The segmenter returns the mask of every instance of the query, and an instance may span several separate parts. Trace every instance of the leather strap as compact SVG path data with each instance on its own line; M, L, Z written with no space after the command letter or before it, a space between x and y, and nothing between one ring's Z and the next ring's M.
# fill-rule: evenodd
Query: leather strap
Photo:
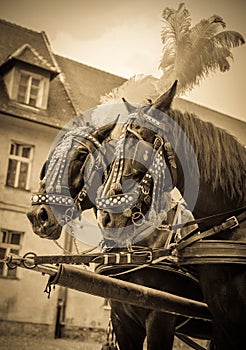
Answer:
M190 221L184 224L186 225L181 224L177 224L172 226L172 230L175 230L183 227L190 226L196 224L202 223L209 220L214 219L219 217L232 215L240 211L244 211L246 210L246 206L245 206L238 208L234 210L229 211L216 214L204 217Z
M182 265L215 263L219 263L242 264L246 264L246 242L238 241L211 240L210 240L193 243L193 246L187 247L178 254L178 264Z
M194 243L201 240L201 239L208 238L220 232L224 231L238 227L240 222L244 221L246 218L246 212L243 212L237 216L233 216L229 218L221 224L213 227L212 228L201 233L199 232L189 238L185 239L187 238L185 236L181 238L176 247L177 251L180 251L186 247L189 246Z
M92 263L103 264L107 265L108 264L143 264L150 263L160 257L169 256L171 253L171 249L157 249L155 250L148 249L144 250L138 250L130 252L118 252L120 253L112 252L98 253L78 255L62 255L34 256L34 265L43 264L58 264L62 263L73 264L87 264Z

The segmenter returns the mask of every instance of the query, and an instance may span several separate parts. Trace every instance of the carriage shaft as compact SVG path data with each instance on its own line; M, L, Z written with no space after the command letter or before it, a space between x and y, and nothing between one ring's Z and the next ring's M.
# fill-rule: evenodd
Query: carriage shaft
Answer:
M211 320L211 315L206 304L204 303L181 297L162 291L161 291L133 283L120 280L111 277L100 275L90 271L66 265L61 265L56 276L51 276L49 282L51 284L56 284L76 290L101 297L107 298L141 307L163 312L186 316L188 317L200 319Z
M192 318L207 320L211 321L211 315L206 304L201 302L181 297L162 291L140 285L130 282L120 280L110 277L97 274L97 273L63 264L58 267L46 264L35 265L33 258L24 258L12 255L3 260L13 267L17 266L50 275L48 284L55 284L89 294L122 302L149 309L173 314L186 316Z

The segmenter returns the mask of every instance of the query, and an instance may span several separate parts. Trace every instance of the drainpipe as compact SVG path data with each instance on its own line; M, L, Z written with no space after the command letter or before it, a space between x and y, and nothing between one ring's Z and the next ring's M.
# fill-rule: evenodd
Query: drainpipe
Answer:
M58 295L56 312L55 333L54 335L55 339L64 337L63 336L63 328L65 327L66 311L67 302L68 296L68 291L67 287L64 287L60 286L59 288ZM64 249L67 251L72 252L72 247L73 243L71 235L66 232L64 232L65 236L64 245Z

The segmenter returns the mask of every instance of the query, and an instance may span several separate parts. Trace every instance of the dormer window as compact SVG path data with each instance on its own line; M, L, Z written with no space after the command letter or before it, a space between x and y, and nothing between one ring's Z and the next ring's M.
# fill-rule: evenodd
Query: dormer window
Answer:
M50 78L50 74L46 71L35 67L24 65L25 64L16 63L16 65L11 69L3 76L9 96L12 101L15 101L24 106L30 106L36 108L43 109L47 109L48 99Z
M9 55L2 63L0 67L0 72L4 80L9 97L12 102L20 104L28 108L29 106L33 108L46 109L48 104L49 84L50 82L59 72L57 68L49 55L44 57L35 49L30 44L26 43Z
M41 107L42 98L43 94L43 87L44 85L42 80L43 80L40 76L32 73L24 72L26 71L21 71L20 74L20 80L18 88L17 97L17 101L36 107Z

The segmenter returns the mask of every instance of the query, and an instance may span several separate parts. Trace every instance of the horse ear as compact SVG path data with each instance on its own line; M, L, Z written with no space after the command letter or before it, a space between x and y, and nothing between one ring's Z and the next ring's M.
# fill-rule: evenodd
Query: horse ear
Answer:
M153 104L151 108L152 109L158 109L164 111L170 109L172 102L176 92L177 86L178 81L176 80L172 86L163 94L156 99Z
M123 97L122 99L126 108L129 113L130 114L136 110L136 108L128 102L127 102L125 98Z
M95 131L93 132L93 136L101 143L108 137L113 130L115 126L116 126L120 116L119 114L113 123L107 124L99 128Z
M49 160L46 160L42 167L40 174L40 180L44 180L43 179L45 176L46 170L49 164Z

